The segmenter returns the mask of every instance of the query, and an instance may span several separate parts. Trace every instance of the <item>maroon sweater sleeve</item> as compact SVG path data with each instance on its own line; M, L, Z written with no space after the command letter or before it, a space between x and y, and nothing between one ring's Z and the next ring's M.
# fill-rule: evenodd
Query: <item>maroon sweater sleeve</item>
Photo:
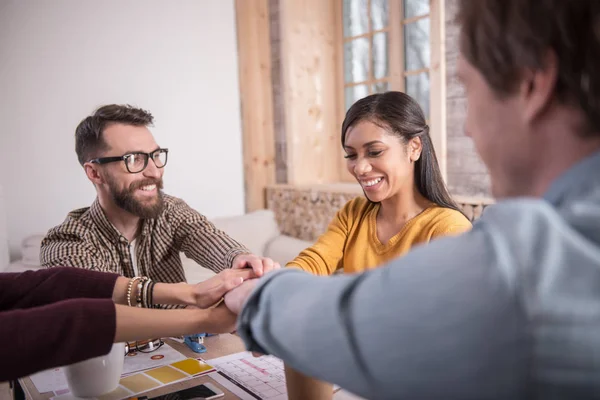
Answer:
M116 313L114 304L111 299L70 299L43 306L26 309L0 312L0 361L0 382L18 378L46 369L69 364L105 354L110 351L116 331Z
M28 308L53 303L57 301L75 298L111 298L115 283L118 275L114 274L91 271L83 269L67 267L54 268L36 271L29 271L21 273L0 273L0 311L22 308Z
M25 376L46 369L69 364L108 353L114 340L116 329L116 310L111 297L117 275L107 274L72 268L57 268L18 274L0 274L0 359L7 362L0 362L0 382Z

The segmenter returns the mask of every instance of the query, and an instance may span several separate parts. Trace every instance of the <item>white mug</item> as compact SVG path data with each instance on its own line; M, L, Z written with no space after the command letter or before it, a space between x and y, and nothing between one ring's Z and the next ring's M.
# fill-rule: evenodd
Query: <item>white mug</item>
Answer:
M63 368L65 373L68 385L73 395L77 397L97 397L117 389L123 369L125 352L125 343L115 343L108 354L83 361L67 366Z

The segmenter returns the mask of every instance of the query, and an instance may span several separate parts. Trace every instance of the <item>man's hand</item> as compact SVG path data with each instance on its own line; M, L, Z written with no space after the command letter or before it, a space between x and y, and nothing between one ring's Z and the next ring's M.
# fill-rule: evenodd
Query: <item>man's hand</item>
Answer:
M225 296L225 304L229 310L236 314L240 313L243 306L255 287L258 281L257 279L250 279L245 282L234 289L228 292Z
M245 280L255 278L257 277L253 270L247 269L229 269L222 271L215 276L209 279L195 285L192 290L193 304L194 305L200 308L208 308L216 303L229 291L242 284Z
M252 268L252 269L258 278L269 272L281 268L279 263L273 261L272 259L264 257L259 257L253 254L240 254L234 258L232 265L232 269Z

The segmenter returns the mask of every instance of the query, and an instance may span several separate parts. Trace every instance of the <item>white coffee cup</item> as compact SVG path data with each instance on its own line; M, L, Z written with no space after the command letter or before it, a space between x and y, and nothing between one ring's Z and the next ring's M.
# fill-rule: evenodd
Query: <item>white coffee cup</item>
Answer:
M108 354L90 359L67 366L63 368L65 373L68 385L73 395L77 397L96 397L111 392L117 388L123 369L124 361L125 343L115 343Z

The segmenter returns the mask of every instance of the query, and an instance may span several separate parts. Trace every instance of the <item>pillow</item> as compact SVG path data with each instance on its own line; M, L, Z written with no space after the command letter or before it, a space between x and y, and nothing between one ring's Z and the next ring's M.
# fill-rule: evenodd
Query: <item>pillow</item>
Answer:
M33 266L41 266L40 258L40 254L41 242L46 235L38 234L29 236L24 239L21 244L21 250L22 258L20 262L26 265Z
M268 243L280 234L273 210L258 210L243 215L230 217L224 217L211 219L211 222L219 229L223 231L236 240L247 247L253 253L260 256L264 256L265 249Z
M312 242L302 240L285 235L281 235L273 239L267 246L265 252L265 256L271 258L277 262L283 267L289 262L293 260L299 253L313 244Z

